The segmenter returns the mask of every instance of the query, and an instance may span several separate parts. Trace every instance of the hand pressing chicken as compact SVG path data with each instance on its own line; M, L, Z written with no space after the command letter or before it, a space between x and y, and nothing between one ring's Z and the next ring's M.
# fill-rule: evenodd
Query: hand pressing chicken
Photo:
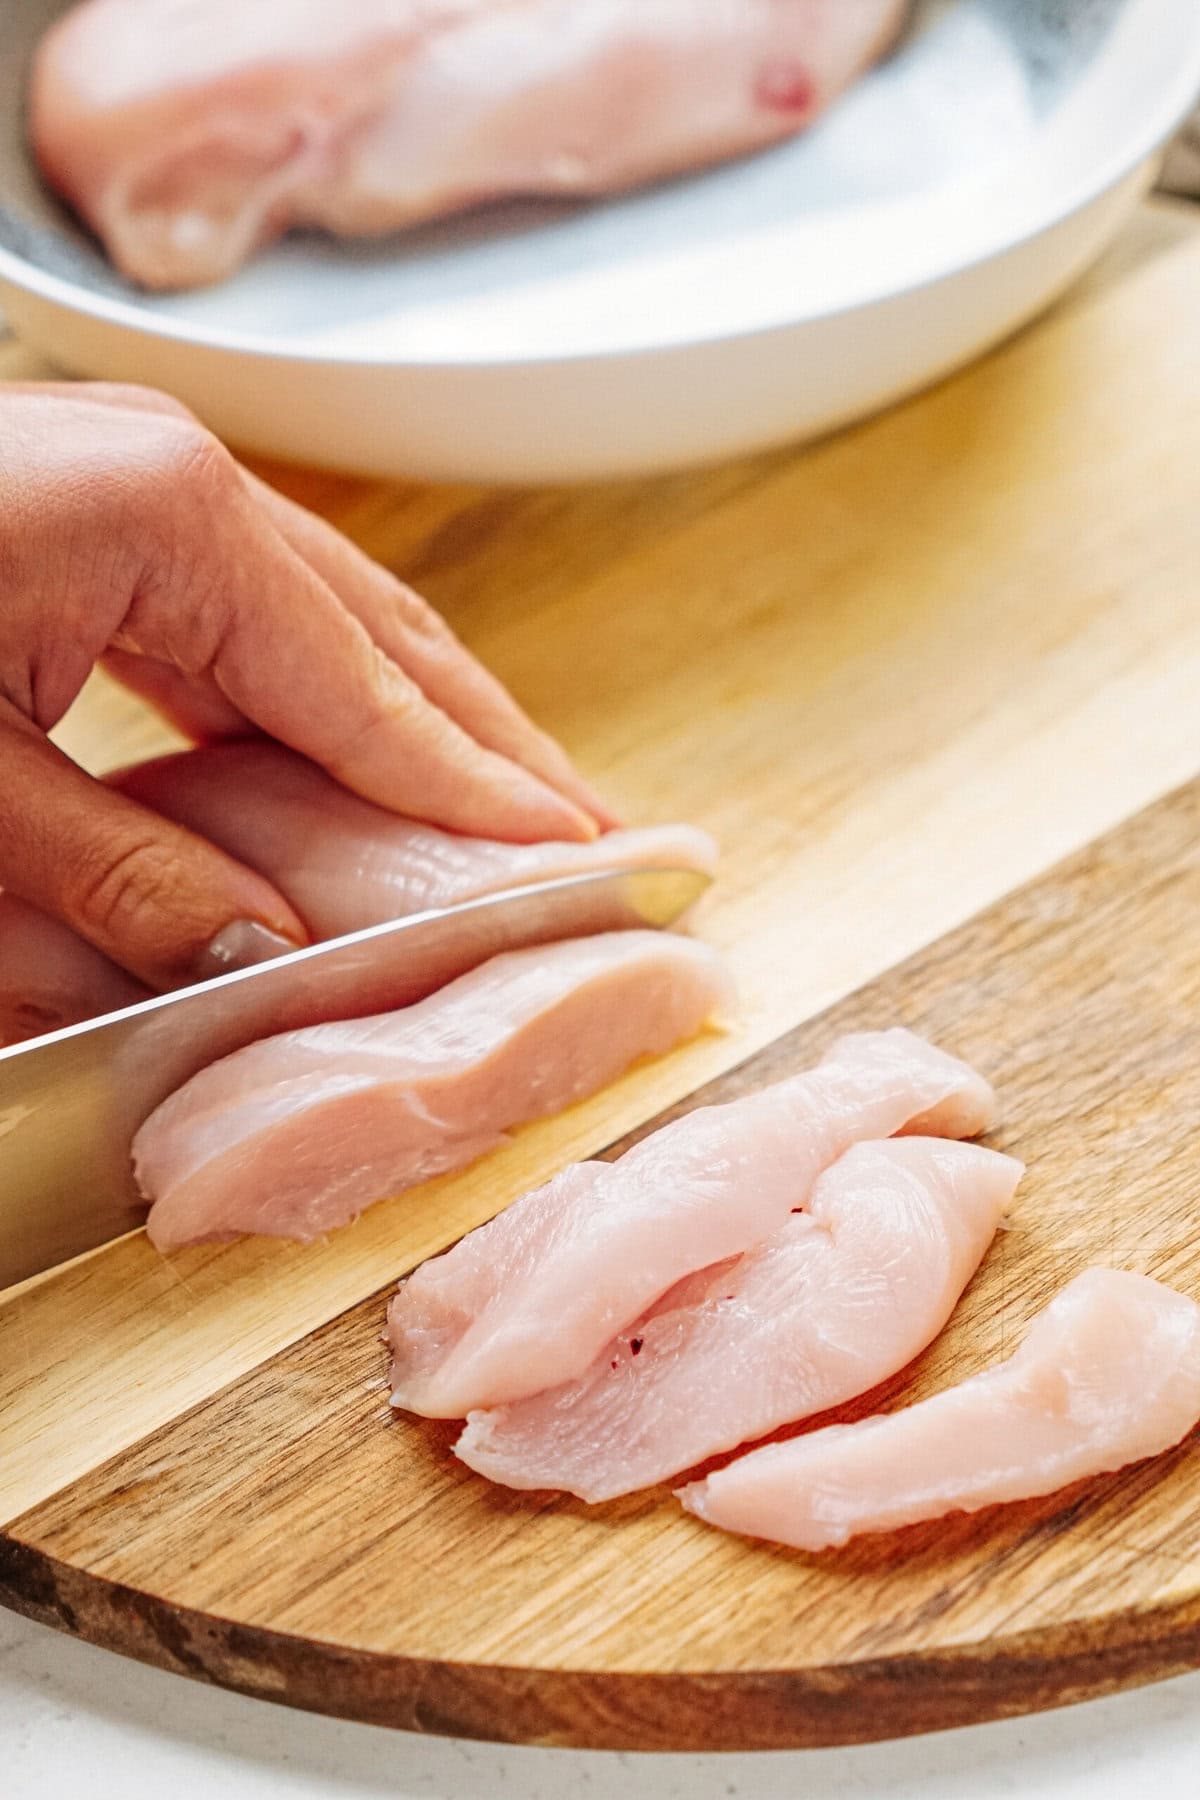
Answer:
M162 395L135 388L44 384L0 388L0 887L55 915L121 966L159 988L202 977L305 940L300 918L271 884L213 844L86 775L47 738L99 663L200 742L263 732L313 759L347 787L382 806L451 829L506 841L587 840L612 821L552 740L540 733L427 604L327 525L250 475L187 411Z

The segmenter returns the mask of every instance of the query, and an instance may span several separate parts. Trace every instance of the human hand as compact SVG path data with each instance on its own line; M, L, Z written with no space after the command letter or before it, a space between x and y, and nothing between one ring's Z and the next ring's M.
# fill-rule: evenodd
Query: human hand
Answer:
M399 812L467 833L516 841L587 838L614 821L552 740L539 731L426 603L326 524L248 473L183 407L152 391L91 383L0 386L0 885L59 917L124 967L160 988L213 973L210 945L246 937L246 923L303 943L302 922L272 885L205 841L88 777L47 738L98 662L200 742L262 730L310 757L355 792Z

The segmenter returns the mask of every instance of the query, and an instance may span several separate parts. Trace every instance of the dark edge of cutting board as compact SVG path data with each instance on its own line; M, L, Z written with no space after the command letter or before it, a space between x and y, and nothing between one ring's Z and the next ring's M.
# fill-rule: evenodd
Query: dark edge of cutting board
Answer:
M796 1668L666 1669L654 1672L412 1658L224 1618L111 1579L58 1553L79 1517L98 1517L107 1498L128 1491L150 1446L181 1445L223 1419L226 1432L260 1403L275 1372L323 1355L321 1341L378 1327L384 1295L376 1294L15 1520L0 1538L0 1601L27 1616L166 1669L309 1710L402 1728L511 1742L638 1750L721 1750L819 1746L901 1736L1073 1702L1200 1666L1200 1567L1162 1598L1032 1624L961 1644L871 1652L871 1619L865 1619L861 1654ZM999 1086L1004 1123L996 1140L1036 1161L1039 1137L1057 1136L1049 1165L1079 1142L1070 1096L1076 1046L1097 1095L1111 1077L1114 1106L1093 1108L1097 1133L1131 1087L1167 1097L1156 1124L1193 1164L1200 1092L1200 782L1190 783L907 961L778 1040L612 1147L611 1156L693 1106L734 1097L809 1064L837 1031L903 1021L975 1056ZM954 1540L980 1552L979 1582L1000 1578L1016 1554L1059 1556L1075 1529L1106 1504L1115 1483L1101 1479L1049 1499L977 1514ZM1194 1479L1200 1457L1196 1439L1118 1479L1130 1499L1120 1519L1148 1520L1162 1479ZM1188 1215L1170 1252L1200 1294L1200 1226ZM939 1526L903 1534L896 1555L928 1555ZM813 1562L771 1550L783 1584ZM1072 1270L1066 1250L1061 1271L1049 1270L1039 1306ZM1122 1579L1137 1582L1137 1563L1123 1537ZM509 1495L505 1506L535 1515L538 1497ZM1103 1260L1104 1244L1080 1246L1085 1260ZM1141 1115L1132 1112L1122 1131L1141 1131ZM1163 1552L1150 1534L1145 1562Z
M899 1738L1021 1715L1108 1695L1200 1668L1200 1610L1189 1619L1143 1615L1084 1637L1075 1626L1010 1640L1001 1654L989 1650L861 1661L849 1666L714 1674L638 1674L458 1664L367 1653L225 1620L78 1571L15 1541L0 1541L0 1602L33 1620L164 1670L296 1709L400 1730L507 1744L630 1752L701 1753L821 1748Z

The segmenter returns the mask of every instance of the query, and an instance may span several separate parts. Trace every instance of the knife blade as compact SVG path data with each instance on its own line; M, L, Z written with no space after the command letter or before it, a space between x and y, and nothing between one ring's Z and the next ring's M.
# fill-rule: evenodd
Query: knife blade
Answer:
M503 951L609 930L670 925L697 900L711 878L692 869L643 869L592 873L537 883L364 929L189 988L178 990L0 1051L0 1290L138 1226L146 1215L131 1174L130 1142L139 1125L167 1095L207 1064L265 1035L333 1020L360 1017L410 1004Z

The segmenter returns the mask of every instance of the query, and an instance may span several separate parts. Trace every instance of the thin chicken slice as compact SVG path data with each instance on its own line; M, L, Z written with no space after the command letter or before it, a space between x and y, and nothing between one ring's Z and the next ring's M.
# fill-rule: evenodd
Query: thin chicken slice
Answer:
M977 1145L934 1138L907 1137L854 1145L817 1179L806 1204L779 1231L736 1261L690 1278L606 1348L580 1379L508 1406L471 1414L455 1453L477 1472L514 1488L563 1488L593 1503L660 1482L708 1458L860 1395L904 1366L936 1337L982 1258L1021 1176L1021 1163Z
M636 1145L617 1162L575 1164L408 1277L389 1309L388 1330L393 1353L393 1404L429 1416L453 1417L515 1401L581 1376L610 1341L685 1276L747 1250L778 1229L807 1196L818 1174L857 1141L907 1130L969 1137L988 1127L995 1102L989 1085L966 1065L902 1029L842 1037L815 1069L727 1104L694 1110Z
M351 1220L374 1201L476 1160L519 1123L549 1115L603 1086L642 1055L658 1054L694 1034L732 999L729 976L716 953L691 939L632 929L499 956L424 1001L395 1013L287 1033L255 1043L202 1070L153 1112L133 1141L134 1164L140 1186L151 1202L149 1237L162 1250L251 1232L307 1241Z
M1200 1419L1200 1306L1167 1286L1140 1275L1094 1267L1070 1282L1034 1321L1019 1349L1007 1361L906 1409L847 1425L837 1425L753 1452L680 1492L684 1507L717 1527L811 1551L840 1546L860 1533L890 1531L918 1521L1038 1496L1160 1453L1179 1442Z

